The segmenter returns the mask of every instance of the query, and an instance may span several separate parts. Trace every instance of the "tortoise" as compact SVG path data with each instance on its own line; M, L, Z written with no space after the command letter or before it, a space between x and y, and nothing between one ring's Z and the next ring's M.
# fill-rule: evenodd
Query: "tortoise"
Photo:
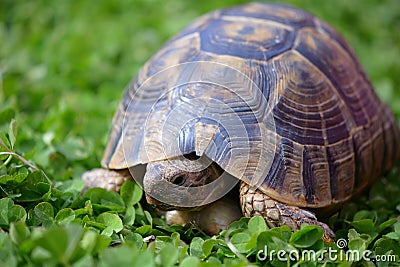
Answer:
M385 174L399 157L399 131L394 117L387 105L380 101L353 50L333 28L311 14L291 6L273 3L250 3L243 5L214 11L199 18L166 43L142 68L126 89L121 103L114 117L109 141L102 160L103 169L96 169L84 174L83 178L87 186L99 186L116 191L126 179L134 178L143 186L148 202L161 210L178 210L166 214L169 223L195 221L208 232L214 233L242 215L249 216L262 215L270 227L287 225L295 231L304 223L321 226L326 241L334 240L336 234L324 223L319 221L316 216L326 216L338 210L344 203L370 186L376 179Z

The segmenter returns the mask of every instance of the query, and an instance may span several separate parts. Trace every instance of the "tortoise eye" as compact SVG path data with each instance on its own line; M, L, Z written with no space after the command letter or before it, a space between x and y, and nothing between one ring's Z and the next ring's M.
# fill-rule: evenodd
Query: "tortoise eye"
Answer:
M177 175L176 177L172 178L171 182L176 185L181 186L185 184L186 179L184 175Z

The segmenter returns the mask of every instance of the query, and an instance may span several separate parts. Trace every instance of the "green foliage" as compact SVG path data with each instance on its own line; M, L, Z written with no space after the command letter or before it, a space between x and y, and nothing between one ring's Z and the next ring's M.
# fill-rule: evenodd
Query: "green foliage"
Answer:
M397 169L375 184L367 194L345 206L341 212L331 217L328 222L336 232L337 238L346 244L323 244L321 228L305 225L293 234L288 227L269 229L261 217L242 218L217 236L209 237L191 227L169 226L142 201L143 193L136 183L129 181L124 184L119 194L96 188L81 193L84 186L79 176L85 171L99 166L114 112L122 95L123 89L139 68L163 43L196 17L210 10L243 2L239 0L209 1L131 1L127 0L109 1L15 1L5 0L0 3L0 129L0 266L173 266L247 266L253 264L270 266L398 266L400 251L400 182ZM311 11L338 29L353 47L381 98L388 103L400 119L400 81L399 48L400 7L396 0L334 1L288 0L287 2ZM337 259L329 258L325 251L336 250ZM369 260L361 257L349 257L349 252L367 255Z

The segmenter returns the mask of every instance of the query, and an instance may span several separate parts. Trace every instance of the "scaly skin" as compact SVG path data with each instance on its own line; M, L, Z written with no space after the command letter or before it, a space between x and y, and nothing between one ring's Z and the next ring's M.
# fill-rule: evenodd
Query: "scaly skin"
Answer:
M85 172L81 177L85 184L84 191L92 187L98 187L106 189L106 190L119 192L121 187L123 183L129 179L133 179L131 175L127 169L121 170L111 170L98 168Z
M300 229L301 225L304 223L320 226L324 232L323 239L326 242L331 242L335 240L335 234L326 224L319 222L314 214L308 211L292 205L288 205L275 200L263 193L259 190L250 188L250 186L243 182L241 182L240 191L240 201L243 214L248 217L259 215L264 218L269 227L278 227L283 225L287 225L293 230Z

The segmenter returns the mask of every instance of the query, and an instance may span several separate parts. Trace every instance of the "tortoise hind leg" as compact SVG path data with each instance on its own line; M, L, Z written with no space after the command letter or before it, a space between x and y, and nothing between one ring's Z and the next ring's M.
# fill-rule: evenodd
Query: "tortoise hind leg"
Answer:
M98 187L103 188L109 191L114 191L119 192L120 189L123 183L132 177L128 169L120 170L114 170L102 169L98 168L85 172L81 177L85 184L84 191L92 187Z
M305 223L320 226L324 232L323 238L325 242L330 242L335 240L335 234L326 224L319 222L314 214L306 210L304 210L298 207L285 204L279 202L266 195L259 190L250 188L250 186L243 182L241 182L240 191L240 201L243 214L248 217L259 215L265 218L266 223L271 227L278 227L284 225L288 225L293 231L301 228L301 224Z

